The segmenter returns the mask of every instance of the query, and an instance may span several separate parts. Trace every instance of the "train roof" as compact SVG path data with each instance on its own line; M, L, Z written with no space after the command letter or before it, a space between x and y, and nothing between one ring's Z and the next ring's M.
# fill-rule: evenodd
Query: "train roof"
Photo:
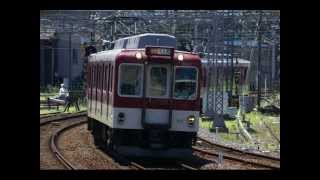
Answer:
M113 50L102 51L95 53L94 53L89 56L89 60L90 62L103 61L114 61L116 56L124 49L115 49Z
M119 39L115 41L114 49L134 49L145 48L145 46L166 46L176 48L176 44L177 42L175 37L167 34L147 33L143 34L142 34Z

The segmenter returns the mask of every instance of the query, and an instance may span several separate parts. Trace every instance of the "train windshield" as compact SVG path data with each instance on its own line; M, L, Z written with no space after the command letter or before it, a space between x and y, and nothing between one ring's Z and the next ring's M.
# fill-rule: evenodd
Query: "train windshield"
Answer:
M148 90L149 90L149 96L159 97L160 96L165 96L167 93L167 73L168 71L166 67L152 67L150 70L150 86Z
M120 67L120 84L119 82L120 95L129 96L142 96L142 77L143 77L142 65L134 64L121 64Z
M192 100L196 98L197 78L197 69L194 67L176 67L175 74L174 94L174 98L179 99L181 99Z

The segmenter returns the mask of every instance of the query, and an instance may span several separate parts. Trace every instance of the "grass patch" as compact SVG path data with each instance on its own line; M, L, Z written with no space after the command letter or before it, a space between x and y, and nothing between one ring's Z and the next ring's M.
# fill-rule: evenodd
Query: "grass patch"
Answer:
M280 124L278 123L273 123L277 120L274 119L279 117L277 117L265 115L259 112L255 111L252 112L246 114L246 120L250 121L251 125L251 128L255 130L257 132L255 133L251 133L252 136L260 142L262 142L261 146L260 147L265 150L274 150L278 148L278 143L276 139L274 138L266 127L265 124L268 126L275 135L277 137L280 139Z
M210 129L212 127L212 123L213 123L211 118L203 116L202 116L199 118L200 122L199 120L199 125L201 128Z
M255 139L262 143L260 145L260 149L264 150L271 151L278 149L279 147L277 142L272 135L268 131L263 123L263 120L268 125L274 134L278 137L280 137L280 123L274 123L277 117L266 115L256 111L254 111L249 113L245 114L245 120L250 122L250 128L248 131L254 139ZM219 132L219 137L223 142L230 143L237 143L246 145L251 147L255 146L249 142L244 141L237 133L239 132L237 121L238 120L226 119L225 122L226 125L229 130L229 133ZM210 130L213 124L212 119L205 117L200 117L200 127ZM246 128L246 124L244 123L244 124Z
M40 114L52 113L59 112L63 112L64 108L65 108L64 106L60 106L58 111L56 108L51 108L50 110L48 109L42 109L40 110ZM78 112L74 106L72 106L68 109L70 110L63 113L73 113ZM79 105L80 111L84 111L87 110L87 106L83 104L83 105L81 104Z
M226 120L225 121L226 125L229 130L229 133L223 132L219 132L219 137L222 141L229 142L243 143L243 142L239 136L235 133L238 133L237 121L233 119L228 119ZM200 116L200 127L206 129L211 130L214 124L212 118L202 116L201 118Z
M40 114L54 113L59 112L63 112L63 111L65 107L66 106L60 105L58 110L54 107L53 106L50 110L46 108L44 109L40 109ZM59 93L40 93L40 101L44 101L47 100L48 97L53 97L57 95ZM83 104L80 100L79 105L80 111L84 111L87 110L87 106L84 102ZM69 111L64 112L66 113L72 113L77 112L76 108L73 106L72 105L69 109Z

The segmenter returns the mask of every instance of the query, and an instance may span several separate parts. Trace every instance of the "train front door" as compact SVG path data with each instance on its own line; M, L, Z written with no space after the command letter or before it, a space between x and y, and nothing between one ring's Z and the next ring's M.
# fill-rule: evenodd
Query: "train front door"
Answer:
M145 124L153 126L170 126L170 102L171 79L172 77L172 64L148 64L146 67L146 90L145 88L146 93L145 100L146 100L145 105L146 103L145 110Z

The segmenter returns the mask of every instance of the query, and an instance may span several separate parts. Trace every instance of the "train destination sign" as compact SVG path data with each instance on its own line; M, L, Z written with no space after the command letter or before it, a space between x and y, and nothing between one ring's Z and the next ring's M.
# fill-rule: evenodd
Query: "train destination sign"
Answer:
M174 48L168 47L155 47L150 46L146 47L146 55L151 56L171 56L171 58L174 54Z

